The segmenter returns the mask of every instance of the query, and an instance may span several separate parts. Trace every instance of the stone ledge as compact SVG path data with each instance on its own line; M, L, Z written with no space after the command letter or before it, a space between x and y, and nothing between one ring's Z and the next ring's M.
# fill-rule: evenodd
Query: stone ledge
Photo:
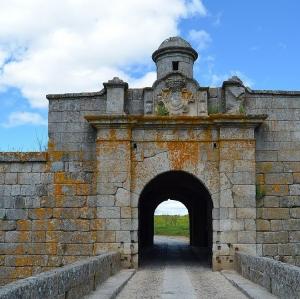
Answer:
M19 163L32 162L47 162L48 158L48 152L0 152L0 163L3 162L15 162Z
M116 273L120 270L120 253L107 253L98 256L89 258L85 260L79 261L61 268L49 271L8 284L0 289L0 298L5 299L15 299L20 298L27 299L50 298L65 298L66 293L73 299L80 298L94 290L97 285L105 281L110 276Z
M246 279L234 271L228 270L224 270L220 272L230 283L236 287L249 298L252 299L273 299L278 298L267 291L267 290L259 285L256 284L247 279Z
M93 92L89 92L73 93L55 94L47 94L46 97L48 100L55 99L62 99L66 98L71 99L73 98L74 99L85 97L95 97L104 95L106 93L105 89L100 90L102 91Z
M280 298L300 298L300 267L298 267L280 262L269 258L248 255L243 253L236 253L235 258L235 263L236 271L249 280L260 285L276 296Z
M296 96L300 96L300 91L292 91L274 90L252 90L248 88L247 89L248 93L253 94L257 94L274 95L281 95Z
M241 126L242 128L249 127L255 128L261 124L268 117L265 114L259 115L225 114L213 114L206 116L168 116L146 115L141 116L139 115L89 115L84 118L95 128L119 128L138 127L145 128L145 127L183 128L207 126Z

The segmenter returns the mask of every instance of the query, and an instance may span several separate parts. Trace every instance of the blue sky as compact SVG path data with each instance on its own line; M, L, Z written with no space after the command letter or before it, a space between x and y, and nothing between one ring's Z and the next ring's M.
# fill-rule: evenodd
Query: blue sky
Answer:
M182 0L128 0L125 7L123 0L111 0L108 6L105 0L79 0L75 2L54 0L0 0L0 151L22 150L39 150L47 141L47 102L44 95L51 93L90 91L100 90L103 82L117 75L129 82L129 86L140 87L151 84L155 78L155 67L150 55L166 37L180 35L189 41L200 54L195 66L195 77L202 86L221 86L222 81L236 73L252 89L300 90L300 25L300 0L253 0L249 1L233 0L186 1Z

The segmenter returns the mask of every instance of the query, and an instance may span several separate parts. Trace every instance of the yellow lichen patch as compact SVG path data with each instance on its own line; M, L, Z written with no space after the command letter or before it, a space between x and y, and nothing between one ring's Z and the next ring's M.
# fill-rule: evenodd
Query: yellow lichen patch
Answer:
M56 150L54 142L50 141L48 143L48 152L49 160L52 161L61 161L62 158L64 153L63 151L58 151Z
M64 185L59 184L55 184L54 187L54 195L57 196L62 195L63 194L62 190L62 186Z
M87 184L76 184L76 195L88 195L90 190L89 189L89 185Z
M104 219L94 219L92 220L91 221L91 230L102 230L104 229L105 221Z
M24 254L26 250L25 249L23 244L18 244L14 249L13 254L19 255ZM7 253L11 253L13 252L9 252Z
M17 230L24 231L24 230L27 231L31 230L31 220L18 220L17 223Z
M33 268L31 267L15 267L17 268L13 268L7 278L22 278L27 277L32 275L32 272Z
M264 174L259 174L257 175L256 176L256 184L261 185L265 184L265 181Z
M280 192L281 188L281 186L277 184L273 186L273 190L278 193Z
M56 172L54 175L54 182L57 184L76 184L85 183L80 180L77 180L72 178L68 176L68 173L64 172Z
M245 148L254 148L255 146L255 141L253 140L224 140L224 139L219 141L221 147L226 148L234 149L237 150Z
M52 208L37 208L32 210L30 218L31 217L33 219L46 219L51 217L52 215Z
M169 152L169 156L171 167L172 169L177 170L181 170L190 165L197 165L199 160L199 144L195 142L167 142L166 144Z
M31 232L25 231L21 231L19 232L18 233L18 242L30 242L31 240Z
M15 258L15 266L19 267L22 266L31 266L33 261L32 262L32 257L30 256L20 256Z
M47 254L48 253L50 255L56 255L57 253L57 244L55 243L46 243Z

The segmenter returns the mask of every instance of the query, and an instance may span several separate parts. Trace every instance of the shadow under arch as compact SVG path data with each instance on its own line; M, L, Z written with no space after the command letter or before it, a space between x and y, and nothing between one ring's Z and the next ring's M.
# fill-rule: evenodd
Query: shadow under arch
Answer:
M169 199L176 200L184 204L189 212L190 226L190 245L202 248L207 251L209 257L211 256L212 248L212 211L213 205L210 194L207 188L198 178L191 174L184 171L168 171L158 175L148 182L141 193L138 206L139 218L139 231L138 235L139 247L139 260L142 260L144 249L153 245L154 237L154 212L157 206L164 201Z

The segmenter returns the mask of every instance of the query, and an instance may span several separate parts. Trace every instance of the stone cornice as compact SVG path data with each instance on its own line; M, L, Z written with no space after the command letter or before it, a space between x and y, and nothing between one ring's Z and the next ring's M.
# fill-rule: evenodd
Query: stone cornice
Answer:
M101 115L95 116L93 115L85 116L85 119L94 127L98 129L101 128L179 128L191 128L212 126L219 127L246 127L254 128L262 124L267 117L265 114L259 115L243 115L221 114L214 114L207 116L170 116L140 115Z
M7 162L16 162L20 163L31 162L47 162L48 158L48 153L46 152L0 152L0 163L2 162L6 163Z
M247 92L250 94L259 95L263 95L286 96L300 96L300 91L293 91L275 90L253 90L249 88L247 88Z
M56 94L47 94L46 97L48 100L55 99L60 99L65 98L74 99L88 97L94 97L103 96L106 92L105 88L100 91L94 92L70 93Z

